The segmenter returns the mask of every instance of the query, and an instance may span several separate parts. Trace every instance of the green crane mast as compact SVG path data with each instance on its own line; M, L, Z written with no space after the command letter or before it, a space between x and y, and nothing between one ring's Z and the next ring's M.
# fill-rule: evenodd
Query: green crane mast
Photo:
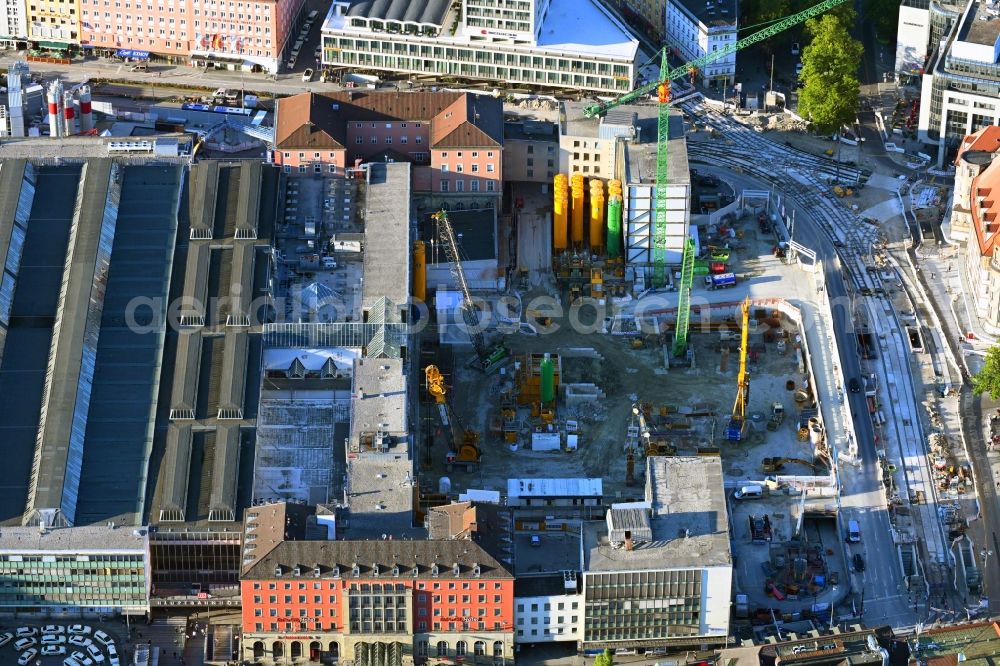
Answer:
M761 30L726 46L672 69L668 69L667 46L661 52L660 79L640 87L613 100L597 103L584 109L585 116L594 117L645 96L656 90L659 104L656 182L654 208L653 259L653 286L662 287L665 282L667 209L667 180L670 104L670 82L683 77L692 71L723 58L741 49L759 42L842 4L848 0L825 0L805 10L784 18ZM690 311L690 296L693 283L693 271L695 244L689 237L684 245L679 292L677 323L673 352L676 357L686 353Z

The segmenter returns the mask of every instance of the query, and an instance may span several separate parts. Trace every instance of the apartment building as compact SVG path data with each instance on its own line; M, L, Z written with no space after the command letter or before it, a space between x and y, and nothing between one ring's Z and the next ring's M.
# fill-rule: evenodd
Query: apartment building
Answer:
M674 457L656 456L647 458L645 501L611 505L604 525L587 524L584 529L583 614L582 644L584 648L638 648L725 645L729 633L730 597L733 576L726 502L719 457Z
M736 0L667 0L666 13L666 28L667 40L683 60L690 61L735 43L737 39L738 5ZM734 52L698 70L697 77L703 83L709 85L725 85L726 81L735 82L736 53Z
M246 554L241 585L244 660L271 659L278 663L290 663L305 657L316 660L353 659L355 663L412 664L467 663L493 664L513 660L514 575L472 540L387 540L349 541L303 540L304 534L287 524L281 505L265 505L248 510L246 543L257 546Z
M521 88L622 93L632 90L639 44L626 27L595 0L462 0L454 3L443 0L389 0L378 3L334 1L323 25L323 65L327 66L464 81L484 81L499 88Z
M28 35L28 23L25 0L4 0L0 6L0 46L9 47L16 47L24 42Z
M275 141L271 159L288 173L325 173L343 174L345 167L368 161L407 162L412 165L413 190L419 193L434 193L436 198L480 198L483 202L499 197L503 163L503 128L502 105L499 99L469 93L393 92L304 93L278 101Z
M954 201L951 213L951 236L956 241L964 243L965 252L963 265L968 288L964 293L969 308L988 332L1000 335L1000 246L997 242L1000 230L997 221L1000 205L997 198L1000 191L1000 126L990 126L964 138L956 162Z
M900 7L898 20L895 61L895 69L898 79L903 80L921 76L929 53L937 47L942 39L948 34L966 6L967 0L902 0Z
M277 72L283 53L305 0L282 2L275 0L104 0L79 0L79 42L85 47L160 56L174 61L190 59L195 65L252 71Z
M918 133L919 140L937 148L937 165L941 166L955 155L964 137L986 127L1000 123L1000 21L994 14L997 10L987 0L970 0L939 44L932 42L932 48L922 75Z

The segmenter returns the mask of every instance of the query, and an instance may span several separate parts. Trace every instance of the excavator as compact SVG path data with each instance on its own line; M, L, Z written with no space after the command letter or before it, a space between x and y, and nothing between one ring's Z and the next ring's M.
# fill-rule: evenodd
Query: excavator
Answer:
M438 367L434 365L427 365L425 369L425 380L428 393L433 397L438 408L441 425L450 434L449 447L446 457L447 467L449 471L455 466L464 466L467 470L479 463L481 456L481 450L479 446L479 435L475 431L465 428L457 414L447 400L447 391L443 376Z
M746 411L749 398L749 376L747 372L747 364L750 300L748 296L741 305L742 322L740 352L740 360L738 376L738 389L730 421L726 429L726 438L730 441L741 441L746 429Z
M765 457L762 461L762 471L765 473L775 473L782 470L785 464L794 463L808 467L814 471L817 471L817 466L803 459L795 458L769 457Z

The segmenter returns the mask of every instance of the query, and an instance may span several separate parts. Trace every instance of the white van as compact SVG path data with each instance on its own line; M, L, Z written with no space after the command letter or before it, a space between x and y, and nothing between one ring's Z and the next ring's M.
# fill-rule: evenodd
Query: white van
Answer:
M735 500L754 499L759 499L763 497L764 488L760 485L747 485L739 488L734 492L733 496Z
M850 543L857 543L861 542L861 537L859 523L855 520L848 520L847 537L847 541Z

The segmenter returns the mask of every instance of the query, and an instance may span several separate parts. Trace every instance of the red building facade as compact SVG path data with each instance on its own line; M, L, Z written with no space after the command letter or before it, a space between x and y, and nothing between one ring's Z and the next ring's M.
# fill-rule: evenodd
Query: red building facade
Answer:
M242 602L243 658L251 661L263 658L290 662L305 656L320 662L342 658L361 663L409 664L466 663L499 664L513 660L514 576L473 541L281 541L245 568L241 585Z

